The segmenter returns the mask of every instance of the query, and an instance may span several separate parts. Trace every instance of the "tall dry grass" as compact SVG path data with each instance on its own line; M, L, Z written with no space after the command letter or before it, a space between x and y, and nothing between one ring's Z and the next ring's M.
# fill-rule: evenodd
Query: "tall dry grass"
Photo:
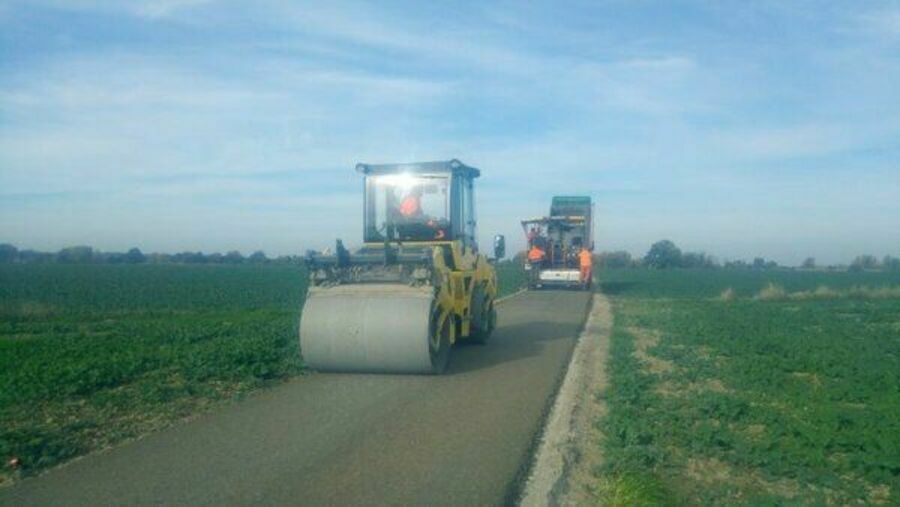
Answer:
M772 300L780 300L787 299L788 294L783 287L770 282L769 284L759 291L754 299L767 301Z
M885 286L879 287L855 286L848 289L840 290L822 285L813 290L788 293L783 287L770 283L758 292L754 299L767 301L788 300L809 300L852 299L883 299L900 298L900 286Z
M598 490L599 496L597 506L622 507L640 506L644 507L663 506L668 504L667 500L668 496L661 482L653 476L642 474L627 473L611 478L601 480Z

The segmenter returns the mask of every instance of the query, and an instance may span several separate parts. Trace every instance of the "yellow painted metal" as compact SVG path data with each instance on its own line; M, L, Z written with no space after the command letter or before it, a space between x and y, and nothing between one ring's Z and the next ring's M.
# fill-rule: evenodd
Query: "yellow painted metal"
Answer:
M440 288L436 296L436 305L442 313L437 324L442 324L447 317L454 319L454 331L451 335L451 342L469 337L471 333L472 312L480 310L472 307L474 291L480 284L483 288L486 301L493 301L497 294L497 276L493 265L489 263L487 257L466 246L459 240L452 241L404 242L408 245L433 247L433 266L441 278ZM450 249L453 266L448 266L445 260L444 249ZM366 248L383 248L383 243L365 243Z

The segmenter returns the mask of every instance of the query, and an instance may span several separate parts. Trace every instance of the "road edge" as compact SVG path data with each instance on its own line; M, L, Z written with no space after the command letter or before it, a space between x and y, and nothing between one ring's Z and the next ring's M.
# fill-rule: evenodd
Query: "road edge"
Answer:
M596 419L606 413L605 401L597 396L597 389L604 389L608 380L606 371L612 315L610 303L602 293L595 293L591 300L590 309L582 331L579 335L564 377L545 422L537 449L533 457L529 475L519 498L519 504L525 506L566 505L581 505L595 502L589 490L593 476L592 471L601 461L599 442L602 437L595 427Z
M512 293L496 299L494 304L498 304L510 299L511 299L522 294L528 290L526 288L522 288Z

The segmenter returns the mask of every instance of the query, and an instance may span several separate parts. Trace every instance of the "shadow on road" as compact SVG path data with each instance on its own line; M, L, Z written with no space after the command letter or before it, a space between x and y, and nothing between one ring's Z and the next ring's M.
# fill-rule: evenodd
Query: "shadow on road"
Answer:
M545 343L562 339L574 339L579 329L570 323L559 323L538 321L523 323L499 327L486 345L468 344L460 344L455 347L446 373L451 375L469 372L531 357L538 356Z

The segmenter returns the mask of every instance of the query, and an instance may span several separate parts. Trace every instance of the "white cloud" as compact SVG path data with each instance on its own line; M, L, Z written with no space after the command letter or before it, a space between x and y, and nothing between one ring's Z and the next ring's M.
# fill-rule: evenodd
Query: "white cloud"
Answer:
M709 148L736 161L780 160L801 157L818 157L851 149L860 142L851 130L843 126L815 124L792 126L781 126L769 128L742 128L714 134L710 138L711 144Z
M140 16L150 18L160 18L168 16L178 11L210 3L213 0L145 0L136 2L132 7L134 13Z
M894 8L892 9L886 9L878 10L860 15L859 19L864 30L877 34L884 35L890 37L900 37L900 8Z
M429 104L438 103L453 88L450 83L309 66L278 59L252 61L242 68L239 77L200 73L185 65L156 58L116 54L56 61L0 85L0 109L7 118L16 119L0 127L0 186L3 193L57 192L120 188L136 177L190 174L221 174L347 166L361 153L398 145L396 137L409 127L409 111L427 110Z
M122 13L148 19L158 19L165 18L184 10L212 3L214 0L130 0L126 1L114 0L28 0L18 2L32 6L44 6L64 11L97 12ZM5 6L1 3L0 10ZM15 0L9 3L16 3Z

